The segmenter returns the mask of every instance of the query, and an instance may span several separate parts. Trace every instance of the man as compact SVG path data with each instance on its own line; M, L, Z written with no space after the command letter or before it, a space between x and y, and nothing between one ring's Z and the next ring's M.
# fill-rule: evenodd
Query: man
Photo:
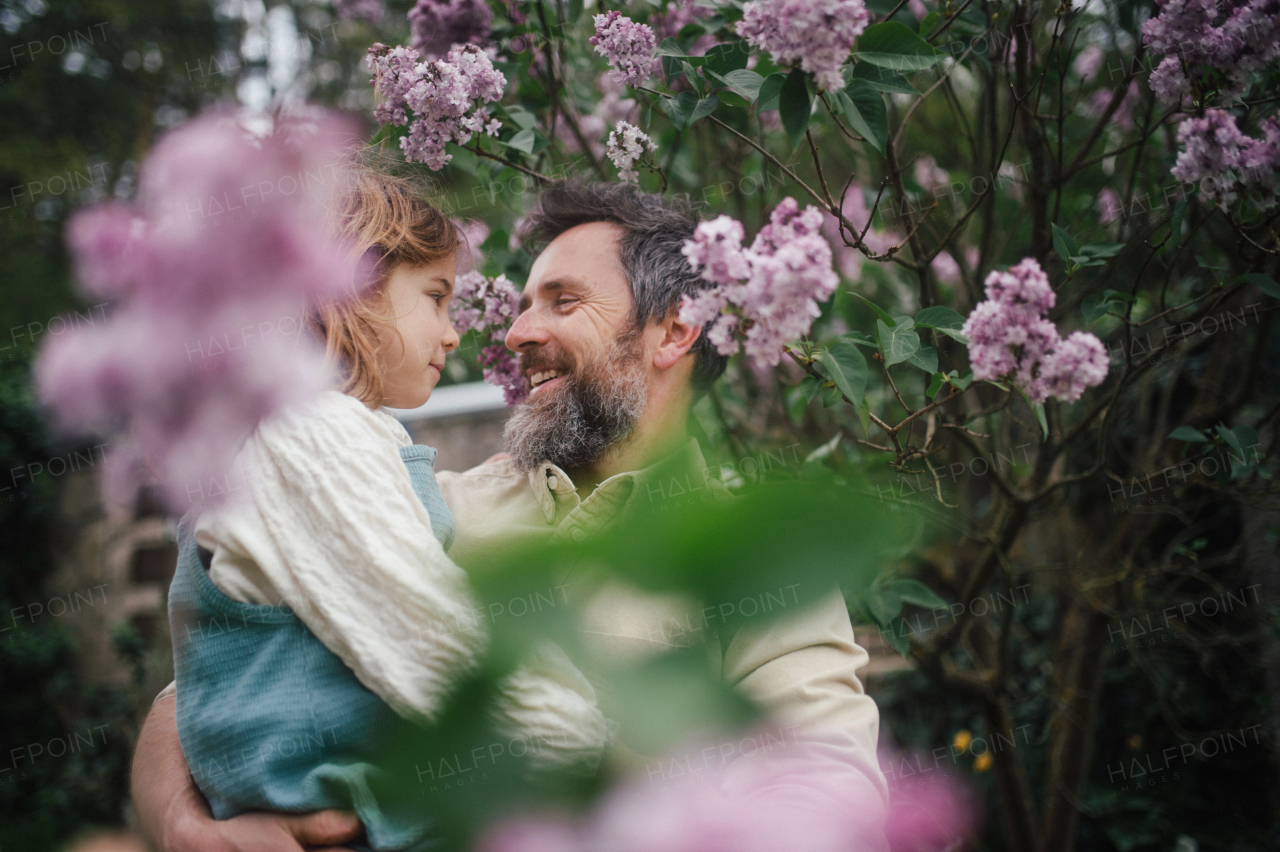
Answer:
M507 342L531 387L530 398L513 412L504 434L508 455L461 474L440 473L440 486L459 526L451 554L464 567L497 538L535 545L565 539L580 541L646 503L645 470L656 464L700 474L706 469L700 450L684 430L693 401L721 374L726 363L699 328L679 322L680 298L706 286L680 252L697 222L667 201L623 185L558 185L547 189L530 221L531 235L549 243L535 261ZM882 825L886 786L875 757L879 713L854 674L868 656L855 642L843 598L834 590L814 605L770 622L744 620L710 649L724 678L754 700L800 745L808 761L806 773L777 782L774 792L818 808L834 806L809 784L815 760L826 782L834 778L850 799L875 812L863 815L870 824ZM141 732L133 769L133 798L143 830L166 852L206 850L292 850L347 842L357 827L349 816L331 813L303 816L247 815L215 824L190 778L177 737L172 700L158 700ZM585 627L609 660L635 659L682 643L655 626L680 607L618 584L602 588L584 608ZM742 755L729 761L722 783L727 792L750 783L752 758ZM884 846L878 828L866 848Z

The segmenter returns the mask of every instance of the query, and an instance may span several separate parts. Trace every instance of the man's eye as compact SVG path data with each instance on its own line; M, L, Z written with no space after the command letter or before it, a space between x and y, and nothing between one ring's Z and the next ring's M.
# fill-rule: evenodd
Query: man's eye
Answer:
M572 298L561 298L555 302L556 307L563 307L567 305L571 304L577 301L576 299Z

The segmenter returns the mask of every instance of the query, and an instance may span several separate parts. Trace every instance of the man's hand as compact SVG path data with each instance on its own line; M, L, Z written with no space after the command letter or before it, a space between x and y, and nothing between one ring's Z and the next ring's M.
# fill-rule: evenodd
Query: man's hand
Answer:
M133 761L131 792L140 828L158 852L301 852L305 849L338 851L342 845L361 836L363 827L353 813L325 811L302 815L250 813L226 821L214 821L203 797L189 773L176 728L175 701L172 697L156 701L141 730Z
M305 850L324 850L328 852L345 852L340 845L354 839L362 833L361 825L354 814L336 811L322 811L303 815L285 815L269 813L249 813L224 821L215 821L206 814L200 820L184 820L184 825L175 827L175 832L161 852L301 852Z

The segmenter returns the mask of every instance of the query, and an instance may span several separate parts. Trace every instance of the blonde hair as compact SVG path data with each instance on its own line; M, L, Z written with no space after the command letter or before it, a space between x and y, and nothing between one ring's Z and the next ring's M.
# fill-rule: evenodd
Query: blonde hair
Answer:
M341 390L367 404L379 405L383 398L383 376L385 369L380 346L395 330L385 286L393 270L400 265L420 266L435 263L454 254L466 239L458 227L429 200L433 188L426 179L403 171L403 165L374 149L361 152L342 170L344 181L336 208L336 229L352 250L372 264L372 280L357 298L318 306L311 317L315 332L324 340L326 352L343 377Z

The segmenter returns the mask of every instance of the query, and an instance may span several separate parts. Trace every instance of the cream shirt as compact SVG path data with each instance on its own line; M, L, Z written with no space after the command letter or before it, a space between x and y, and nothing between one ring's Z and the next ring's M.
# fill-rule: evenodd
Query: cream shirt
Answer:
M722 653L718 641L705 643L723 677L766 710L772 722L800 747L789 752L796 769L785 789L768 791L822 808L847 804L829 802L813 783L815 766L856 802L868 824L882 826L889 791L877 759L878 709L854 673L868 662L868 653L856 643L844 599L836 588L819 602L772 620L745 618ZM497 538L534 545L567 538L581 541L625 512L677 510L680 502L731 499L723 485L709 471L696 441L691 439L675 458L664 460L662 479L654 478L654 468L615 475L601 483L586 499L581 499L567 473L547 461L528 473L520 473L509 460L486 463L463 473L443 472L438 475L440 488L457 521L458 531L451 553L464 566ZM606 663L633 660L705 638L715 629L719 609L669 596L660 597L614 583L599 590L584 608L585 638ZM762 750L754 755L739 753L729 759L721 783L725 793L759 790L754 784L756 761L768 759ZM790 602L783 580L777 594L763 602L775 608L779 598ZM883 848L883 834L868 838L869 848ZM661 775L663 770L651 762L649 776ZM670 481L672 468L688 472Z

